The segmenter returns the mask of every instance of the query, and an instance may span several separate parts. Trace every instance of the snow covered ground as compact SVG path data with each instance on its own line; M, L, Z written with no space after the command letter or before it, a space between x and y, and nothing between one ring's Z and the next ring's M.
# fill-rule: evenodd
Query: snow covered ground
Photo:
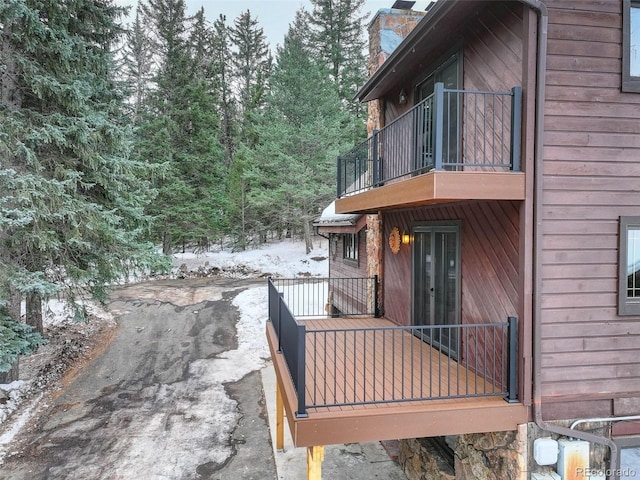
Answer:
M319 237L314 240L314 248L310 254L306 254L304 242L288 240L280 242L266 244L257 249L237 252L233 252L216 248L204 253L181 253L173 255L173 276L178 276L182 273L193 274L217 274L239 278L246 278L269 275L290 278L301 276L328 276L327 243L326 239Z

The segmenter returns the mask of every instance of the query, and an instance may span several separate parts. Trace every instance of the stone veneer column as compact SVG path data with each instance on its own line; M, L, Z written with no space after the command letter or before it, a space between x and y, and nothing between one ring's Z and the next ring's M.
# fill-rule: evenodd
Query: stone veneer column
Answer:
M410 33L426 12L418 11L394 9L380 9L368 25L369 45L369 56L368 67L369 75L373 75L387 59L404 38ZM369 114L367 124L368 133L370 137L373 130L382 127L381 107L379 99L368 102Z
M380 9L368 25L369 45L369 56L368 67L369 75L373 75L387 59L404 38L408 35L425 13L419 11L392 9ZM383 244L381 218L376 214L369 214L367 218L367 237L366 241L367 257L367 276L382 275L382 260ZM381 101L373 100L368 103L368 117L367 124L368 136L372 135L373 130L380 129L382 125ZM382 284L380 284L378 302L380 306L382 298ZM373 292L370 292L368 301L373 301Z
M366 218L367 223L366 238L366 246L367 256L366 273L367 277L372 277L377 275L380 280L382 272L382 228L380 216L376 214L368 214ZM382 302L382 283L380 282L378 290L378 298L374 300L374 290L370 289L367 300L369 305L375 305L374 301L380 306Z

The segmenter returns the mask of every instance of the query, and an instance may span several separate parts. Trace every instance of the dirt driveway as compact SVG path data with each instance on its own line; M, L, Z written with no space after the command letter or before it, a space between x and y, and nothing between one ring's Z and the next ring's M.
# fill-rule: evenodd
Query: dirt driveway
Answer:
M0 469L0 478L8 480L27 479L111 479L259 479L276 478L275 469L259 370L253 371L236 378L233 351L237 348L236 331L238 312L231 299L249 286L263 284L245 280L200 279L159 281L122 288L113 293L110 309L116 316L118 325L110 345L55 397L49 405L40 410L35 425L19 438Z

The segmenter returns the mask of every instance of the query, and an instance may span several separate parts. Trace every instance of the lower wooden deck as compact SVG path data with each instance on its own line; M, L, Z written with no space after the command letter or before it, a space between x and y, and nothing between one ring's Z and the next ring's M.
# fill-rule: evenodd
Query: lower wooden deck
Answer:
M508 403L500 396L485 396L454 398L433 398L403 401L407 398L453 396L475 394L490 394L497 391L496 387L423 342L406 334L407 339L397 335L374 339L373 335L362 334L342 344L331 335L321 335L322 342L313 341L314 335L307 335L306 364L306 390L307 404L326 406L308 407L304 418L295 415L298 399L284 357L277 352L277 339L272 323L267 323L267 334L276 375L293 441L296 446L307 446L496 431L515 430L517 425L528 421L528 409L520 403ZM308 332L334 331L338 329L387 327L394 325L385 319L321 319L304 321ZM377 344L377 351L395 352L392 358L379 355L367 361L364 350L372 351L376 342L390 345ZM345 355L361 361L349 365L333 360ZM390 344L402 342L401 348L392 348ZM434 365L438 374L425 375L425 371L434 373ZM328 405L341 402L339 406Z

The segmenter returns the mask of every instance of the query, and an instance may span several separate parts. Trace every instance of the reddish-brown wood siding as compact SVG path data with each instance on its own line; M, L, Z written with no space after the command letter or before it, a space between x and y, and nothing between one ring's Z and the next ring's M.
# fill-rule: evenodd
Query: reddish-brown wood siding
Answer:
M443 207L423 208L383 213L384 249L383 257L384 265L384 307L385 317L400 325L411 325L411 245L402 245L397 256L390 251L388 240L393 227L409 231L416 222L447 220L461 220L461 296L462 324L505 321L508 316L517 316L518 296L517 292L518 276L518 233L519 217L517 202L479 202L467 204Z
M516 202L477 202L468 204L436 208L423 208L390 212L383 215L384 247L384 317L401 325L412 325L411 311L412 305L412 245L402 245L398 254L392 254L387 239L395 226L401 231L410 231L417 222L452 220L461 220L461 323L474 324L506 321L508 316L518 316L517 309L519 302L517 290L518 279L519 210ZM485 346L482 338L477 338L473 343L479 342L482 354L464 353L464 346L459 361L467 367L485 371L485 362L495 367L499 362L494 361L494 355L499 355L503 346L499 340L493 347ZM497 370L491 374L499 375Z
M463 72L464 76L464 88L470 90L504 91L521 84L522 70L522 7L519 3L503 4L496 2L480 13L476 21L470 24L466 34L463 48L464 56Z
M578 411L571 401L602 400L640 395L640 317L617 317L618 216L638 214L640 202L640 130L639 111L640 95L621 93L621 1L562 0L550 2L547 83L545 109L542 278L542 370L543 396L546 402L545 417L572 417L594 413ZM599 413L613 414L609 400L609 411Z
M522 35L523 29L522 6L517 3L504 4L495 2L486 7L470 25L464 36L463 53L463 89L469 91L507 92L516 86L522 86L522 66L523 50ZM479 96L466 94L463 100L461 123L462 135L462 161L468 164L481 163L488 158L500 159L510 148L511 132L509 111L512 98L508 96ZM478 168L485 171L489 168L484 166ZM465 167L465 171L476 167Z
M330 242L335 241L332 239L337 238L335 255L330 250L329 261L329 276L333 278L362 278L366 277L367 254L366 249L366 230L362 229L358 234L358 262L350 260L344 259L344 246L342 234L331 234Z

